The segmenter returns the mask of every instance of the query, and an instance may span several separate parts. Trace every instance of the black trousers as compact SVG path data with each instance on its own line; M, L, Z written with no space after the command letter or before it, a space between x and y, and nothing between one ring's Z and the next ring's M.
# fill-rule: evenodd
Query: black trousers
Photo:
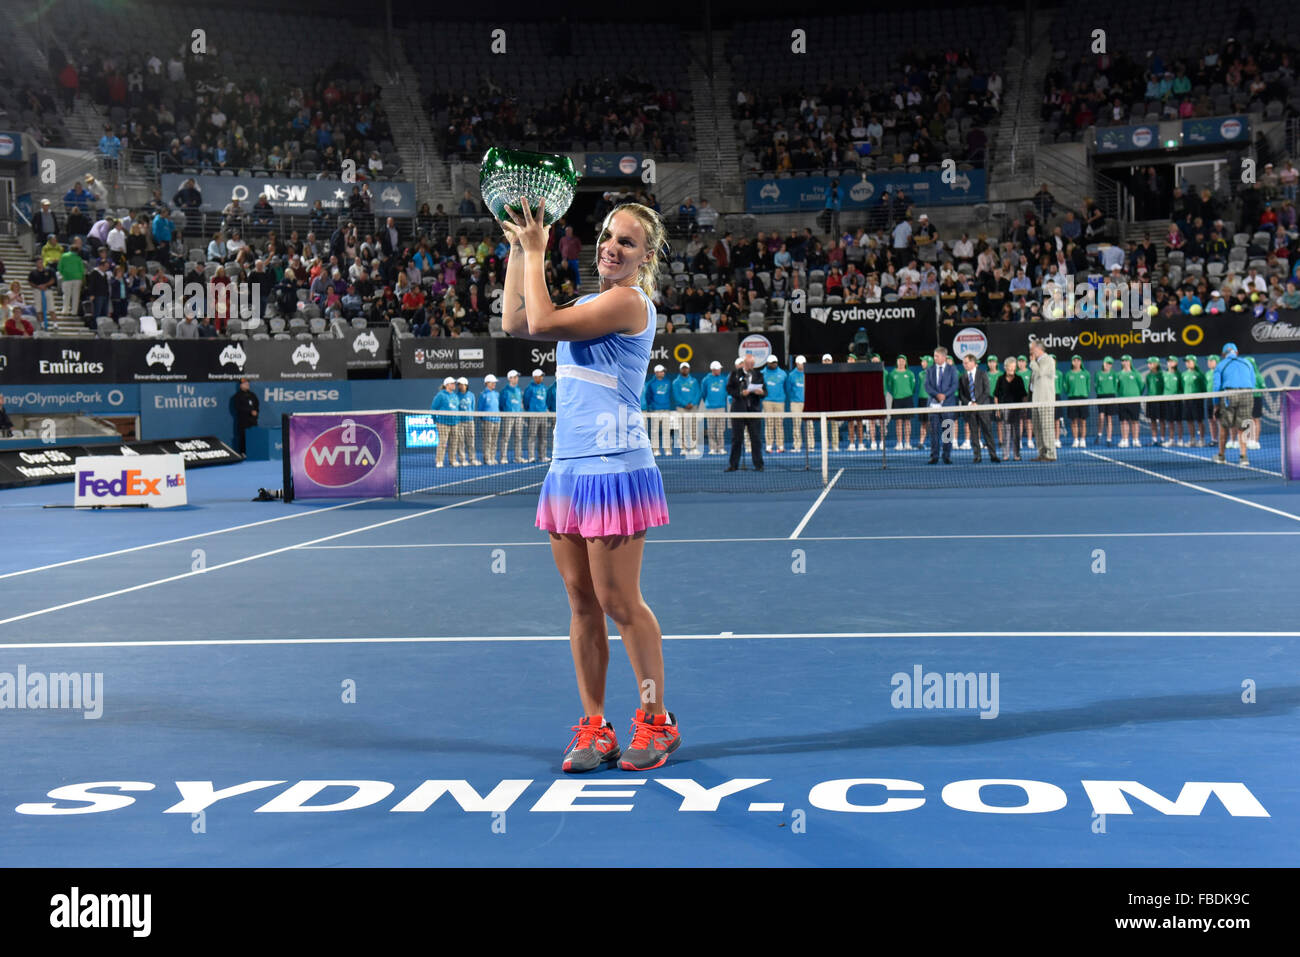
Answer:
M235 444L235 451L241 454L246 454L246 429L253 426L237 421L234 434Z
M746 417L744 418L733 418L730 454L730 467L738 469L743 449L744 435L748 429L751 447L751 455L754 467L758 469L763 467L763 419Z
M968 425L971 435L975 459L980 459L980 444L976 434L977 428L979 437L982 437L984 445L989 449L992 457L998 457L998 445L991 428L991 413L987 412L968 413Z

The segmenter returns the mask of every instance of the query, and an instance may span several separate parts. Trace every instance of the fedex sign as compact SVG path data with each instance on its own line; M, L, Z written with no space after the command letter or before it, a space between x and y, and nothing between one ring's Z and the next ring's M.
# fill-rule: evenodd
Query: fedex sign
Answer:
M76 473L74 505L96 507L125 505L155 507L173 507L187 504L187 490L183 456L178 455L80 456L76 461Z

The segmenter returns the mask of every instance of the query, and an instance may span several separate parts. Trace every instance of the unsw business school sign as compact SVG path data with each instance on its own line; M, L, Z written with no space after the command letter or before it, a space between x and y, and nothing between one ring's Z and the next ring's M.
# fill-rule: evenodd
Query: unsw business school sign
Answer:
M309 213L319 199L325 209L335 212L347 211L353 185L336 179L314 180L217 176L211 175L188 176L179 174L164 174L162 178L163 195L170 200L187 180L193 178L202 196L201 209L205 212L221 212L232 199L237 199L248 215L261 196L265 195L275 214L305 215ZM414 216L416 212L415 191L413 184L393 181L375 181L369 183L373 197L372 211L375 216Z
M390 365L391 329L350 330L345 339L281 340L169 339L112 340L0 339L0 385L18 383L33 385L74 383L191 382L258 380L346 379L349 368L386 368Z
M978 330L985 336L985 350L999 356L1025 353L1032 338L1042 341L1046 349L1060 358L1078 354L1085 360L1097 360L1109 355L1116 360L1125 352L1143 360L1150 356L1219 354L1225 342L1234 342L1243 354L1300 352L1300 311L1278 311L1276 323L1250 313L1203 314L1199 316L1152 317L1148 325L1128 320L1096 320L987 323L953 328L944 327L944 344L951 348L961 330Z
M528 382L533 369L540 368L547 377L555 374L556 348L554 343L507 337L436 337L402 340L396 360L402 378L442 378L448 375L479 377L492 373L502 378L511 368L518 371L523 382ZM785 353L781 335L751 336L742 333L710 333L706 334L656 335L652 344L650 365L664 364L671 378L678 372L681 362L688 362L694 375L706 375L711 362L717 360L728 373L741 350L758 353L765 349L784 363Z

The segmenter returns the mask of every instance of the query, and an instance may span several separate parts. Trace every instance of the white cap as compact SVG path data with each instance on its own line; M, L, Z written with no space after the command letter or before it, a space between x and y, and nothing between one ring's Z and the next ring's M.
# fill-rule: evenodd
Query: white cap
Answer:
M519 374L517 370L511 369L507 374L508 378L518 377Z
M654 367L653 371L657 373L658 372L662 372L666 371L664 366L662 364L658 364Z
M802 355L798 355L795 360L796 364L802 364L806 363L806 357Z
M448 375L443 381L443 385L445 386L450 384L454 385L456 383L456 379Z
M490 382L494 383L498 381L496 375L488 373L484 378L485 383Z
M680 363L679 368L690 368L690 363L685 361Z
M778 359L774 355L770 354L767 358L767 363L772 364L778 363Z
M466 377L462 376L457 379L457 384L461 384L468 385L469 381Z
M721 362L715 360L710 363L710 369L721 369L722 367Z
M922 213L919 217L920 220L928 220L928 214Z
M539 377L544 375L543 370L539 368L535 368L532 373L532 376Z
M735 367L740 367L743 363L743 357L739 356L734 361Z
M829 363L833 362L833 357L828 353L823 355L822 360L823 363Z

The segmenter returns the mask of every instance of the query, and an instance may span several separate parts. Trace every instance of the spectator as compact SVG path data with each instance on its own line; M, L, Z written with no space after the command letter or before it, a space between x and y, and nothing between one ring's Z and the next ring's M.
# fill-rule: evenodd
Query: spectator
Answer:
M34 307L39 315L42 329L49 330L49 316L54 310L53 290L58 277L56 272L45 263L42 257L37 256L33 268L26 279L33 292Z
M202 205L202 195L194 178L186 179L181 187L173 196L172 205L186 212L198 212Z
M274 210L264 192L259 198L252 211L252 223L255 229L265 233L274 225Z
M1055 198L1048 188L1048 184L1043 183L1033 198L1033 207L1040 221L1047 224L1053 213Z
M176 330L176 338L183 339L196 339L200 338L200 331L199 326L193 314L186 314L182 321L178 323Z
M583 247L572 226L565 226L563 236L559 242L561 259L565 262L566 267L573 279L575 290L581 291L581 276L580 263Z
M61 282L62 300L61 314L69 316L80 316L80 302L82 286L86 276L86 267L80 238L75 238L70 248L60 257L57 266Z
M86 288L91 300L91 310L87 324L91 329L95 329L99 318L111 315L111 295L110 282L111 274L107 261L100 259L86 277Z
M63 200L66 212L70 212L75 209L79 210L83 213L91 212L92 195L84 188L82 180L77 180L65 194Z
M679 207L677 213L678 228L683 230L692 231L696 228L696 222L697 208L693 203L691 197L687 196Z
M718 215L717 210L711 207L707 199L701 199L700 206L695 215L695 223L701 231L711 233L715 231Z
M51 209L51 205L49 199L42 199L40 203L40 209L35 215L33 223L33 231L38 236L57 236L59 232L58 221L56 216Z
M101 156L108 160L117 160L122 148L122 143L120 139L114 132L112 126L105 124L104 133L99 140L98 149Z
M246 429L257 426L260 409L260 401L252 389L249 380L245 378L240 380L238 388L231 401L231 410L235 420L235 450L242 455L246 453Z
M34 335L34 326L18 309L9 306L7 295L0 295L0 328L5 336L18 337L30 337ZM4 411L2 394L0 397L0 432L13 427Z

